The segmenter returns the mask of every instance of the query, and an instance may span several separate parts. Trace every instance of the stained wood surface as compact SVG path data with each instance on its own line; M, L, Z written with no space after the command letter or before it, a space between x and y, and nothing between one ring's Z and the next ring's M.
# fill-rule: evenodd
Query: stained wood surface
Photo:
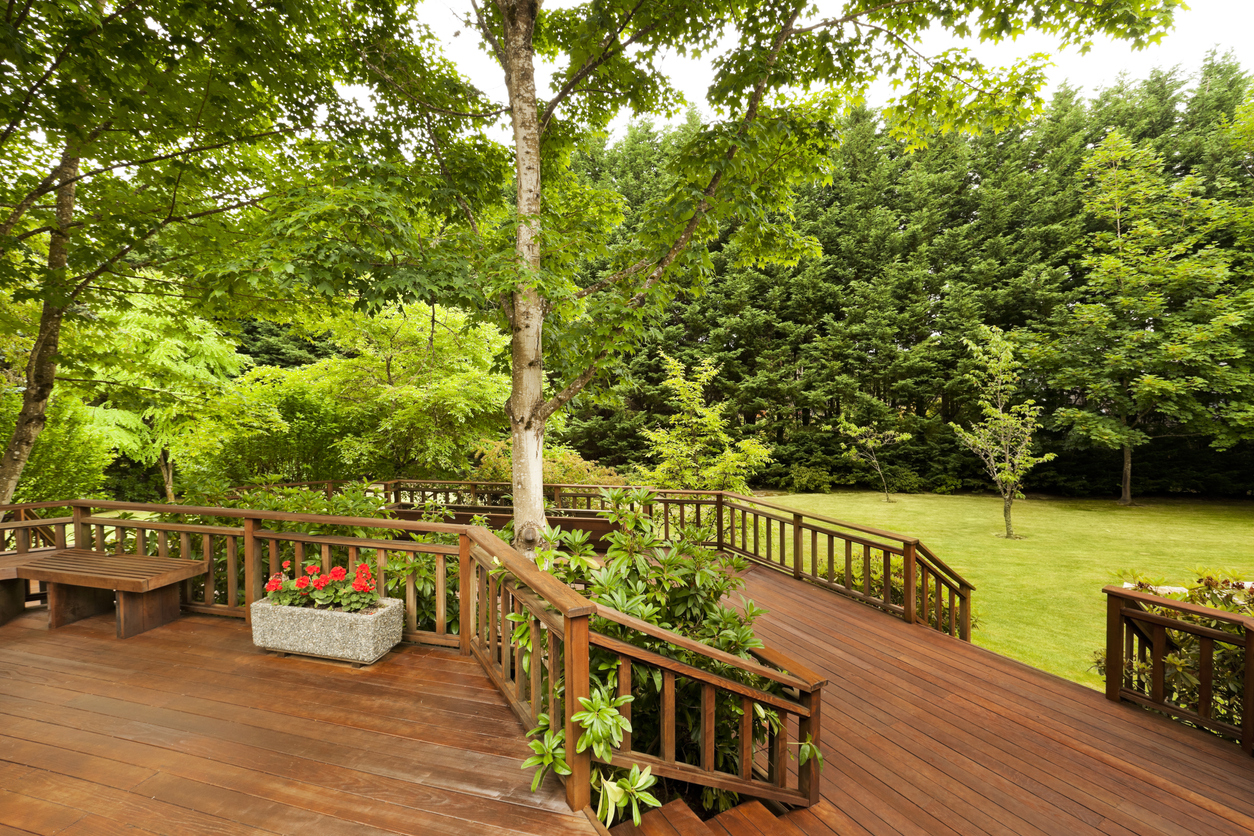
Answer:
M84 587L142 593L205 574L204 562L127 554L119 555L81 549L64 549L45 555L16 567L16 574L19 578Z
M767 569L754 567L746 575L746 596L770 612L757 621L758 636L827 678L822 715L825 766L820 783L824 803L810 811L835 833L970 836L1012 834L1043 836L1254 834L1254 762L1238 746L1131 706L1107 701L1103 694L917 625L906 624L886 614Z
M551 778L533 795L520 762L531 754L523 739L523 730L475 661L445 649L405 646L368 668L268 654L253 647L248 630L236 620L191 614L122 643L115 639L114 615L100 615L49 633L45 608L32 608L0 629L0 833L127 834L462 834L571 836L596 832L583 815L568 811L561 785Z

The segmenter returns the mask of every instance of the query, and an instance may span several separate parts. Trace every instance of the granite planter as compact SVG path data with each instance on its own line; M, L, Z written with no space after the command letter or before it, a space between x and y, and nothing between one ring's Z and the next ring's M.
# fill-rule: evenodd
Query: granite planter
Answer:
M371 664L389 652L402 638L404 611L401 599L380 599L373 612L365 614L272 604L269 600L258 600L251 605L251 619L254 644L267 650L350 662L357 666Z

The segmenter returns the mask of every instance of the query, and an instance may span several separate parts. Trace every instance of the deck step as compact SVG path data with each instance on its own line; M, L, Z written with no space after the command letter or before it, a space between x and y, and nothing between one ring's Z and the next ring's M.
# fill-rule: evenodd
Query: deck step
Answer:
M644 814L639 827L628 821L611 828L612 836L837 836L841 832L832 828L808 810L795 810L779 818L758 801L743 803L704 822L681 800L676 800Z
M655 809L650 810L642 815L641 824L637 827L630 819L610 829L613 836L712 836L713 832L701 820L682 800L677 799Z

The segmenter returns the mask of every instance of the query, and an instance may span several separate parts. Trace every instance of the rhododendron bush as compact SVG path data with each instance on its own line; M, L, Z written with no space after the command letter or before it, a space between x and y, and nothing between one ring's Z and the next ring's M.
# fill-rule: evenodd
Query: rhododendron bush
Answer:
M282 565L284 571L271 576L265 587L268 600L277 605L334 609L350 612L357 612L376 605L380 598L375 579L368 563L359 563L351 576L345 568L337 566L325 572L315 563L306 564L293 578L285 573L293 567L291 561L284 561Z

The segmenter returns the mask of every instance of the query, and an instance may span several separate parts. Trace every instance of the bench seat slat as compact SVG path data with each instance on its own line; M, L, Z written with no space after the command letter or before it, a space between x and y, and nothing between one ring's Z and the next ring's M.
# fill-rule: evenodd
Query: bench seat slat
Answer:
M132 592L146 592L204 574L207 570L204 562L129 555L116 555L77 549L70 549L53 553L16 567L16 575L20 578L85 587Z

